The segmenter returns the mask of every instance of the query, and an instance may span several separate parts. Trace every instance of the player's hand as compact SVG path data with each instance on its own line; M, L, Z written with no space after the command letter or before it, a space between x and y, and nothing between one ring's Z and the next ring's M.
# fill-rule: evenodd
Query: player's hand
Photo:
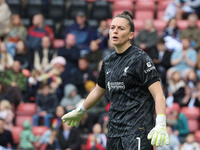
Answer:
M169 143L169 138L166 128L166 116L159 116L158 114L157 118L160 118L157 120L159 120L158 122L156 121L157 122L155 127L149 132L151 133L149 133L147 138L150 139L151 139L151 145L161 146L162 147L164 143L164 141L167 146Z
M66 114L61 117L62 121L67 123L69 125L73 127L73 126L77 126L81 120L81 119L83 116L87 111L88 110L84 109L83 105L80 105L78 108Z

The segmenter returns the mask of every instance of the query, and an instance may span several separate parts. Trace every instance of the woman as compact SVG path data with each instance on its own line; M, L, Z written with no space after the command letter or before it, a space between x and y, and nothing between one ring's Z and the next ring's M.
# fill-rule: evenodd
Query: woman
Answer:
M166 47L168 48L166 49L175 50L179 50L181 48L180 35L180 31L177 26L177 22L175 18L171 18L173 19L170 19L167 26L163 32L162 37L164 38Z
M4 72L6 68L7 69L10 69L12 66L14 61L13 60L12 56L8 53L7 54L6 46L4 42L0 42L0 72Z
M18 60L21 64L21 69L27 69L29 66L29 60L27 50L27 48L24 41L21 40L17 42L16 49L16 53L14 59L14 60Z
M132 15L129 11L125 11L120 15L115 16L112 21L109 33L111 41L115 47L115 52L112 53L104 59L99 76L98 83L92 92L88 96L84 102L76 109L62 117L63 122L66 122L72 126L78 125L81 118L87 111L89 109L97 103L103 95L107 92L110 100L111 105L109 111L109 118L106 150L131 150L135 149L148 150L153 150L153 145L162 146L165 138L165 143L169 145L169 138L167 134L166 127L165 104L165 99L160 84L158 74L152 61L148 55L142 50L136 47L132 46L130 42L133 38L134 34L134 25L132 19ZM155 100L157 117L156 120L156 126L154 129L154 103L153 96ZM152 139L150 144L149 139ZM147 138L148 133L148 139Z
M27 30L22 23L21 20L20 16L16 14L14 14L13 16L12 14L11 20L9 25L4 31L4 33L0 33L1 34L3 34L5 36L4 41L6 44L8 52L12 55L13 58L15 55L15 51L16 43L20 40L21 40L25 41L26 39L27 34Z

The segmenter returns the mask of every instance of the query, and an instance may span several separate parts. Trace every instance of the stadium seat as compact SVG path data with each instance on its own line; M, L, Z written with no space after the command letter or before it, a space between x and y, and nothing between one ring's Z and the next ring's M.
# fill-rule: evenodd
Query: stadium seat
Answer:
M167 22L162 20L160 20L156 19L158 20L154 20L154 25L159 35L162 35L163 30L166 28L167 24Z
M200 29L200 20L198 20L197 23L198 28Z
M64 38L65 30L66 30L68 26L73 25L71 24L75 23L75 20L71 19L67 19L63 20L63 21L61 25L57 34L55 34L55 36L57 39L61 39Z
M17 116L31 116L36 113L36 104L34 103L20 103L17 108L16 113Z
M46 150L47 146L47 144L42 144L40 148L40 150Z
M97 19L98 21L103 20L104 20L110 17L110 9L109 2L105 1L95 1L92 6L90 13L90 18L93 19Z
M188 26L188 21L186 20L177 20L177 25L180 31L181 30L185 30Z
M168 116L169 115L171 111L176 110L176 111L180 111L180 105L178 103L174 103L171 107L166 107L166 116Z
M97 29L99 26L99 22L97 20L93 19L88 19L87 21L89 26L93 28L93 29Z
M195 131L194 137L195 135L195 142L196 140L199 144L200 142L200 130L196 130L198 131Z
M54 39L53 43L53 47L56 49L57 49L64 46L64 44L65 44L63 39Z
M12 14L19 14L20 16L21 12L21 1L19 0L6 0L6 2L9 6L10 10L11 10Z
M16 116L15 122L16 126L20 126L23 127L23 124L25 120L29 120L31 123L32 124L33 124L33 120L32 116Z
M137 19L139 20L133 20L135 28L135 31L139 31L138 32L144 28L144 22L145 21L141 20Z
M35 136L40 136L38 137L42 136L45 131L49 130L49 128L45 126L34 126L32 129L32 131Z
M47 18L50 18L56 21L61 21L65 16L66 5L65 4L65 0L51 0L49 3L47 11Z
M108 27L109 29L111 24L112 19L106 19Z
M189 130L190 132L194 132L199 129L198 120L196 119L188 119L188 124Z
M69 10L67 14L68 14L68 18L71 19L75 19L76 15L78 11L84 11L86 14L87 15L88 6L86 1L78 1L74 0L76 1L71 1L71 6L70 4Z
M196 107L192 108L186 107L182 107L180 111L181 113L186 114L184 115L188 118L186 119L198 119L200 116L200 108Z
M157 19L162 19L163 18L165 14L165 10L169 3L173 2L169 0L161 0L163 1L158 1L157 10L156 14L157 18L156 16Z
M133 2L131 1L125 0L121 1L123 0L116 0L118 1L114 1L113 6L113 11L118 10L124 11L125 10L130 10L128 11L133 12Z
M141 20L150 19L154 19L155 3L152 1L138 1L136 2L135 11L135 19L143 19Z
M28 0L28 2L26 10L26 17L31 18L36 14L41 13L43 13L43 2L40 0Z
M122 13L124 10L114 10L112 13L112 17L114 17Z
M45 25L47 25L52 28L52 29L55 33L55 27L56 29L55 24L55 23L53 19L45 19L44 22Z
M27 29L31 26L31 22L29 18L21 18L21 20L23 24Z
M12 130L12 134L13 140L15 144L18 144L20 140L20 134L23 130L24 129L20 126L13 126Z

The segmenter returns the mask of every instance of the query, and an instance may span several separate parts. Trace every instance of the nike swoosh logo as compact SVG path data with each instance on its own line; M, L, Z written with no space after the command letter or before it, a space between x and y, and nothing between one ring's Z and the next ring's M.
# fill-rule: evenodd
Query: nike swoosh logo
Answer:
M108 74L112 71L108 71L108 72L105 73Z

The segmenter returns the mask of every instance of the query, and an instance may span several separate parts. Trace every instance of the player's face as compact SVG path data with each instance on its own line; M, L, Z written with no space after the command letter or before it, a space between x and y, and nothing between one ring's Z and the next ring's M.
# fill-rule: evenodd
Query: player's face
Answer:
M110 36L111 43L116 46L124 45L125 44L130 41L133 37L133 32L130 32L130 27L129 23L126 19L117 17L112 20L109 32Z

